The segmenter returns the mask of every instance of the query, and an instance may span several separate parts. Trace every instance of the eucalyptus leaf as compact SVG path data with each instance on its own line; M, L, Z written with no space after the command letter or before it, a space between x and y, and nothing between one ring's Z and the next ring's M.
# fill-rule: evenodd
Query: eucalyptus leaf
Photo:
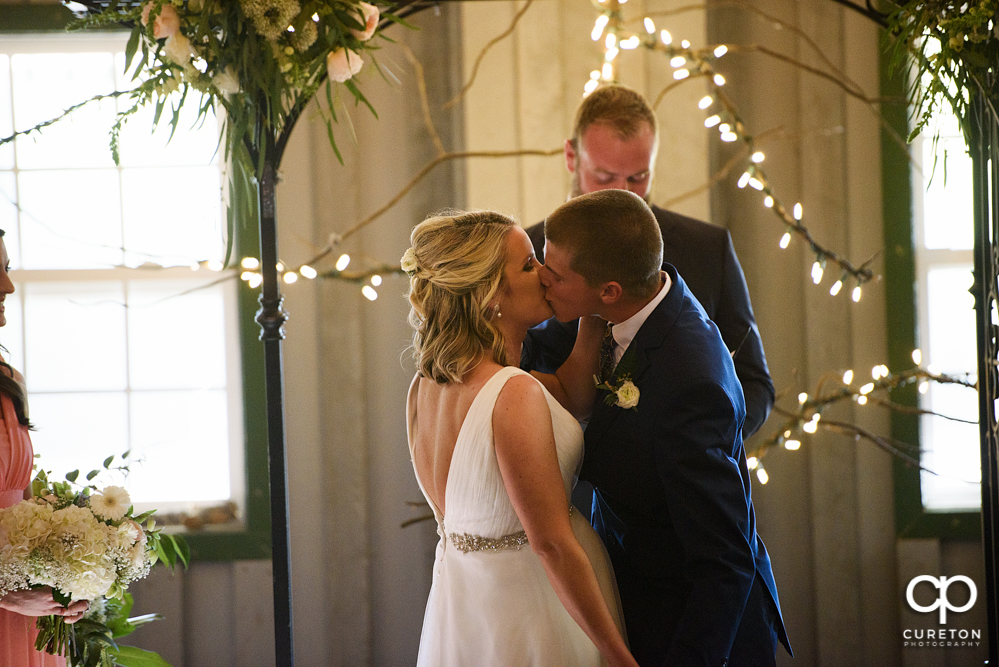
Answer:
M172 666L156 653L131 646L119 646L119 648L108 650L116 664L122 667L170 667Z

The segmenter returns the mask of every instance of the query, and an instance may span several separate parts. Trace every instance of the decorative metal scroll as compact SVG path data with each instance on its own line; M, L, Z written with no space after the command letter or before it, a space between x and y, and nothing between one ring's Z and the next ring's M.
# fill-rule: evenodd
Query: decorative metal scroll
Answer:
M974 101L969 143L973 166L974 230L974 287L978 340L979 415L981 441L982 501L982 537L985 560L985 575L987 612L988 664L995 665L999 660L999 617L997 613L997 591L999 572L999 557L996 540L999 535L999 423L997 419L997 402L999 398L999 120L987 96L979 93ZM996 85L991 80L985 91Z

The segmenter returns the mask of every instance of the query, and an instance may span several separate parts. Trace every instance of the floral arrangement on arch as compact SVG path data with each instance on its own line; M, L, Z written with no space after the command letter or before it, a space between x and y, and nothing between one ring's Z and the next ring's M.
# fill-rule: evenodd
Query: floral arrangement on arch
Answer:
M133 27L126 49L126 72L134 64L135 88L116 94L127 95L131 105L119 114L111 131L111 152L117 163L119 133L127 118L144 106L155 105L154 125L159 123L165 110L170 109L172 129L176 130L181 108L191 94L200 94L199 119L215 108L222 108L226 157L242 144L256 162L258 174L273 138L284 135L318 91L325 87L326 106L319 105L335 152L341 157L332 133L336 120L335 102L339 97L339 84L349 92L357 104L363 103L375 113L354 80L367 59L376 65L374 40L382 14L376 5L357 0L152 0L137 4L112 0L108 6L100 5L70 27L76 29L125 24ZM394 21L400 20L386 14L384 18Z

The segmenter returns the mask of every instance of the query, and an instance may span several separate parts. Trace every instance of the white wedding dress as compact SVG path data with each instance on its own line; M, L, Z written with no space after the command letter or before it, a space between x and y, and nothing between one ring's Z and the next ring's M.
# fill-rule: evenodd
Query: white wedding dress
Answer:
M450 466L445 493L446 517L441 515L420 481L421 489L435 513L440 539L435 558L432 587L425 612L418 662L418 667L592 667L603 664L598 650L561 604L538 557L533 553L503 484L493 445L492 416L497 397L509 378L524 371L508 366L489 379L472 402L459 433ZM545 390L551 412L560 469L567 499L581 464L584 437L576 420ZM623 624L613 572L603 544L587 521L573 510L570 524L589 558L606 601L620 628ZM418 382L414 384L409 397L411 455Z

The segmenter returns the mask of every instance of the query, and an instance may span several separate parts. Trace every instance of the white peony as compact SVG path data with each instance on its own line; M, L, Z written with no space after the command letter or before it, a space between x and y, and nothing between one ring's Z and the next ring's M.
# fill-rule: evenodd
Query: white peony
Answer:
M190 65L191 59L196 53L189 39L179 32L167 38L163 48L163 55L173 63L186 67Z
M131 504L130 496L126 490L119 486L108 486L103 489L101 494L93 495L90 500L90 505L94 514L106 520L117 521L123 518Z

